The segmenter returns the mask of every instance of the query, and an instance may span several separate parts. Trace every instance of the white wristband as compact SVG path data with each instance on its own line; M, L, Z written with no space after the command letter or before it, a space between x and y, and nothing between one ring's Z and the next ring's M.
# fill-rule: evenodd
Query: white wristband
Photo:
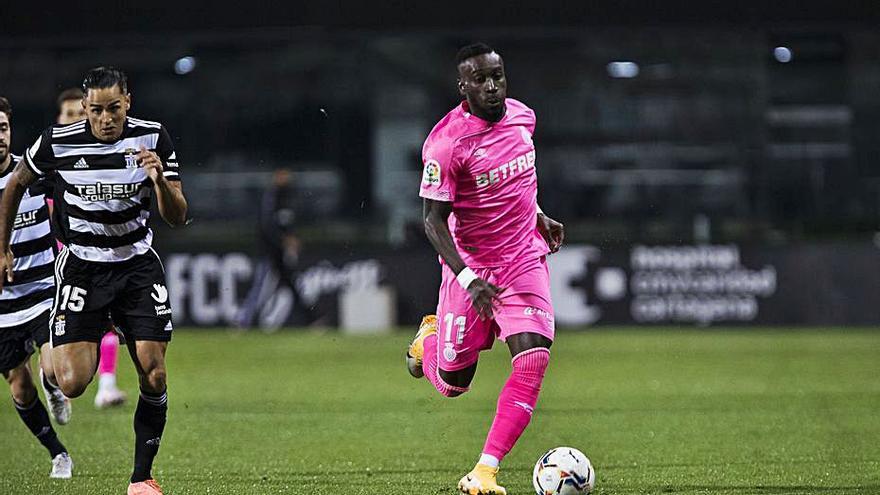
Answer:
M537 210L537 214L544 214L544 213L540 206L536 204Z
M479 277L466 265L456 277L457 281L461 287L467 290L471 283Z

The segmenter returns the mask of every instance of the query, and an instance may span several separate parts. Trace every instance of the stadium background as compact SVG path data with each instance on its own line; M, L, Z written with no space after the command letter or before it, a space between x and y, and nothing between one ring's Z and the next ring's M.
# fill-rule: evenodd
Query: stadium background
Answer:
M395 322L408 324L433 305L437 273L420 227L420 203L415 190L420 171L420 146L434 122L457 102L449 56L466 40L486 39L504 52L513 94L537 109L542 207L566 223L569 251L555 275L561 324L690 323L877 324L880 271L876 262L880 179L880 98L876 12L851 2L846 9L815 4L746 4L736 8L715 3L597 4L586 11L505 9L484 29L452 22L451 9L399 7L256 8L242 18L196 7L154 8L128 15L118 6L26 16L27 7L13 6L2 48L2 87L15 103L14 149L20 149L54 116L52 103L59 89L77 85L84 69L100 61L127 69L135 98L133 113L167 123L186 162L186 189L194 222L188 229L157 235L157 247L169 260L177 321L190 325L231 325L255 270L257 204L276 167L295 171L296 233L304 243L298 284L310 284L309 303L321 297L322 323L337 324L337 294L351 287L390 286L395 294ZM681 247L655 255L675 258L637 267L633 250L639 246ZM735 249L738 260L726 265L692 258L712 256L714 247ZM97 28L67 36L74 18ZM478 19L491 16L491 3L486 9L464 11ZM709 246L699 253L687 246Z
M599 457L600 493L877 493L878 450L865 440L880 433L875 413L880 392L869 378L879 372L876 326L880 323L880 90L880 13L873 2L645 2L630 0L582 5L525 2L348 4L340 1L291 5L250 2L246 9L206 3L64 6L4 2L0 9L0 91L14 103L13 149L17 154L55 117L54 100L61 89L78 85L84 70L97 64L117 64L129 73L135 116L164 122L175 138L193 224L174 231L155 221L157 248L167 262L181 360L170 360L177 396L167 448L156 461L175 493L204 493L210 482L184 459L202 424L175 407L182 404L224 426L248 453L235 422L247 418L276 458L262 474L251 472L261 455L211 465L213 474L244 493L295 492L303 486L318 486L332 494L352 475L360 493L374 493L377 480L392 485L415 476L412 466L385 461L386 474L368 475L370 460L346 451L316 468L275 444L271 431L295 431L348 401L381 410L368 427L339 411L341 424L393 435L393 423L381 408L427 393L395 378L381 394L344 397L333 382L301 363L322 365L327 356L353 356L357 347L372 353L358 363L385 377L409 336L399 333L353 341L339 334L346 299L365 312L393 300L391 314L370 314L383 328L410 327L436 304L437 266L420 227L420 147L432 124L457 102L452 57L461 44L480 39L498 48L506 62L511 94L536 109L540 202L545 211L566 224L566 247L551 259L557 319L575 349L555 355L568 378L547 385L547 418L512 456L525 480L531 458L549 442L583 441ZM318 333L298 329L270 336L229 334L263 254L256 226L259 199L279 167L295 173L296 232L303 244L297 282L316 309ZM309 379L319 392L295 384L265 405L271 417L250 417L253 391L227 400L195 382L229 383L231 395L252 383L276 380L275 367L285 368L283 384ZM420 488L436 494L470 462L440 460L438 473ZM329 438L367 450L371 438L342 438L316 425L303 441L318 452ZM80 421L60 433L85 440L99 420L86 400L78 402ZM493 394L489 391L464 400L479 437ZM101 494L118 466L84 464L89 489ZM652 435L672 446L693 440L687 454L628 437L619 445L621 428ZM750 432L740 459L736 434L743 419L779 427ZM296 319L282 307L264 318L266 327L293 327ZM448 425L457 417L433 399L414 412L421 419L438 410ZM32 451L2 477L8 484L26 478ZM27 440L6 410L0 431L25 445ZM815 465L842 459L830 472L805 482ZM500 381L506 373L502 357L482 371ZM801 464L761 471L762 463L788 457ZM313 411L278 424L290 404ZM691 423L690 400L704 403L700 424ZM568 425L574 418L590 425L588 441ZM721 458L729 476L700 470ZM590 386L574 380L589 358ZM130 414L112 415L122 437ZM390 457L400 445L392 441L375 455ZM313 478L325 469L335 481L323 486ZM667 411L660 417L644 413L642 404ZM808 431L779 426L796 418ZM314 394L317 402L305 406L298 394ZM571 400L572 386L589 394ZM740 407L750 411L736 417L725 412ZM134 386L130 370L120 383ZM345 367L340 377L361 376ZM685 370L666 367L683 359ZM226 451L216 440L205 448ZM775 446L761 450L762 436Z

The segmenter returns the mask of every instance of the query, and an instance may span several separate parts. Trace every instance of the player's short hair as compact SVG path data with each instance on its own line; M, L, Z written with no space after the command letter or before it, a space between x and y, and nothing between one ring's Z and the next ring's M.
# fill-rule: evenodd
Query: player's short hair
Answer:
M87 93L89 89L99 89L110 88L117 84L123 94L128 94L127 77L123 71L117 68L110 66L101 66L89 70L85 76L82 85L82 89L83 93Z
M0 96L0 112L5 113L10 121L12 117L12 109L11 105L8 100L4 97Z
M56 102L57 104L57 108L60 110L63 103L67 101L74 100L81 100L84 94L83 90L79 88L68 88L61 92L58 97Z
M466 60L475 56L492 53L496 51L486 43L478 42L476 43L470 44L460 48L456 55L455 60L457 66Z

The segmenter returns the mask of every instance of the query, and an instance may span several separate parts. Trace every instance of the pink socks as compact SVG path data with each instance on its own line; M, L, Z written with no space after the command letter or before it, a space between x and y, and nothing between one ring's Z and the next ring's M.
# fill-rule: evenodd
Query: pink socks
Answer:
M455 397L468 391L467 387L459 387L448 384L439 376L437 348L437 334L432 334L425 338L423 342L424 347L422 368L425 376L434 387L443 395L447 397Z
M530 421L534 409L549 360L550 352L545 348L533 348L514 356L512 360L513 370L499 396L496 414L483 449L484 456L489 456L500 461L512 448Z
M480 462L496 467L500 461L512 448L530 421L539 394L546 369L549 363L550 351L546 348L533 348L514 356L512 360L513 369L498 398L496 414L486 440ZM425 376L440 393L447 397L454 397L466 392L468 388L458 387L447 384L438 374L437 338L436 334L425 337L422 365Z
M101 340L100 349L100 359L98 371L100 375L110 374L112 375L116 374L117 355L119 343L118 336L113 332L107 332Z

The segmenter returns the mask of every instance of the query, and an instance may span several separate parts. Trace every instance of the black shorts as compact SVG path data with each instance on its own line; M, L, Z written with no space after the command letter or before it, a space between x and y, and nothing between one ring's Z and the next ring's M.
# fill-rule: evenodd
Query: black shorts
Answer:
M128 342L140 340L157 341L170 341L172 333L171 308L162 263L152 249L146 253L121 262L97 262L82 260L73 255L68 249L64 249L55 261L56 294L51 317L50 335L53 346L82 341L99 342L107 330L107 316L109 311L112 320Z
M34 346L39 347L49 341L49 310L45 312L25 323L11 327L0 328L0 372L7 372L21 365L34 351Z

